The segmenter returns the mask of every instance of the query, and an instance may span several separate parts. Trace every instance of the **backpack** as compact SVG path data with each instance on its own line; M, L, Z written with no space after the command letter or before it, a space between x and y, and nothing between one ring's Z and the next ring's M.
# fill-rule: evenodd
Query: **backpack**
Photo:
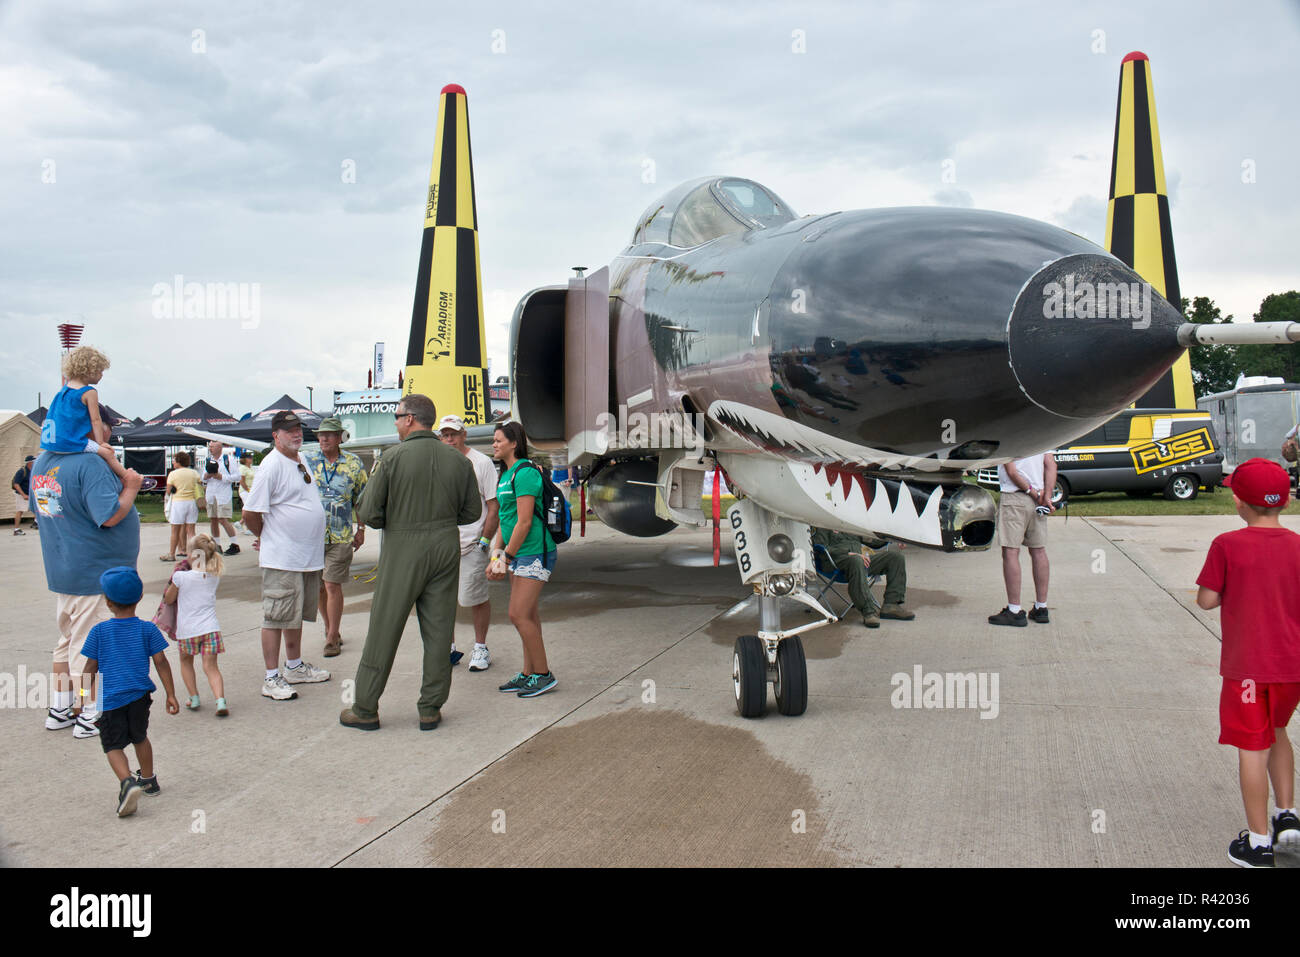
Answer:
M541 506L541 516L544 536L543 543L545 545L545 536L549 535L555 545L568 541L571 534L571 511L567 499L545 471L531 461L526 461L526 465L538 471L542 481ZM511 478L511 487L513 492L516 472Z

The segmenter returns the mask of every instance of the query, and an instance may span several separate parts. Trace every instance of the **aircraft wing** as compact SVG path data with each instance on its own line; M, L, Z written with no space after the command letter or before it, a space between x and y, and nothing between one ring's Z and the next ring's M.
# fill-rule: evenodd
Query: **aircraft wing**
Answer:
M258 451L264 451L272 447L271 443L250 439L242 439L223 434L186 427L177 426L175 431L208 441L218 441L230 446Z
M398 444L401 440L397 432L381 435L352 439L340 445L345 450L355 452L365 450L379 450ZM468 427L467 445L490 455L494 427L490 425L477 425Z
M342 449L353 452L386 448L390 446L398 444L401 440L397 433L386 434L353 439L341 444Z

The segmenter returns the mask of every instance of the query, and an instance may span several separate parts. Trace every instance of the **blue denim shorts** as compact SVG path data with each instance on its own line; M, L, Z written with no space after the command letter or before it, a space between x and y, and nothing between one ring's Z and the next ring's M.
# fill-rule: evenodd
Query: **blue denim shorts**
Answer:
M548 581L556 565L558 550L552 550L543 554L519 555L512 561L508 563L509 570L515 577L534 579L544 582Z

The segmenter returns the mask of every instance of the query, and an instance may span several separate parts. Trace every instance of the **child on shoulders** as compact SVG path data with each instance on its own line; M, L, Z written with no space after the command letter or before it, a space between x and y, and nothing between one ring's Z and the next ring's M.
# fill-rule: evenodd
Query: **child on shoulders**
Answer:
M64 361L65 383L52 400L42 425L40 447L44 450L63 454L85 452L97 453L110 466L120 481L125 479L126 471L109 445L111 431L100 419L98 393L94 387L102 378L110 364L106 355L90 346L82 346L72 351Z

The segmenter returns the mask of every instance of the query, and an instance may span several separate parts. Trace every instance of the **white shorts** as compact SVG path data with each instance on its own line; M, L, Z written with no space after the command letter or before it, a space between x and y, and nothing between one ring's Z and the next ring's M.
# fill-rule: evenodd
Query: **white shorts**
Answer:
M19 514L24 513L31 512L29 497L18 493L14 493L14 502L15 512Z
M476 544L467 552L460 553L458 604L463 607L473 607L489 601L488 581L486 574L489 558L488 554Z
M170 504L168 515L170 525L192 525L197 523L198 513L197 502L193 500L178 500L173 498Z

